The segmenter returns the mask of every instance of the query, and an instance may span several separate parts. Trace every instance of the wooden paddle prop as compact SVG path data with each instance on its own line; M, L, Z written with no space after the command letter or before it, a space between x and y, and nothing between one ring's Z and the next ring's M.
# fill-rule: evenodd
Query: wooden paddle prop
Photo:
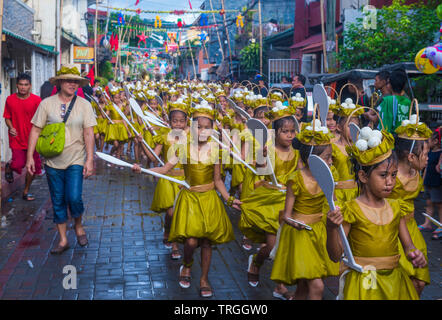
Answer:
M97 156L106 161L120 166L131 168L133 167L133 164L128 163L107 154L100 152L96 152ZM189 189L190 187L187 183L186 181L180 180L161 174L155 172L147 169L141 168L141 171L148 174L152 175L156 177L171 181L184 186L185 188Z
M308 159L309 167L313 176L317 182L324 194L332 211L336 209L333 198L335 185L335 182L329 167L319 156L315 155L311 155ZM345 256L342 261L349 267L358 272L363 272L363 268L355 262L353 255L342 225L339 225L339 234L343 245Z
M326 127L326 121L329 109L329 105L327 92L322 84L315 84L313 88L313 95L312 93L314 105L315 104L319 104L319 109L321 124L324 127ZM315 120L314 118L313 121Z
M119 107L114 104L113 103L114 108L128 125L129 125L137 137L139 135L138 131L134 128L130 121L129 121L125 115L120 109ZM153 155L163 167L164 165L164 163L156 154L143 138L142 141L143 143L146 147Z
M251 132L253 136L260 144L260 145L264 147L267 141L268 135L267 127L259 120L254 118L252 118L247 121L247 126L248 128ZM272 184L276 187L281 191L280 187L282 187L277 181L272 164L270 160L269 154L267 154L266 161L268 165L271 172L270 174L272 180ZM262 140L261 142L258 138L258 132L262 133Z
M94 101L100 109L102 113L110 122L111 124L115 124L113 122L103 109L100 105L96 98L92 96L90 96L86 93L84 93L87 97Z
M146 118L141 109L141 108L135 100L136 99L130 98L129 102L131 107L135 112L143 121L148 128L151 129L153 134L156 135L158 135L157 134L150 123L146 120Z
M226 97L227 100L231 108L236 112L242 116L246 119L248 120L251 119L251 116L244 110L237 105L234 101L229 98Z
M350 136L353 142L356 143L358 139L360 132L360 128L354 123L350 123L349 126L350 132Z
M429 215L423 212L422 211L422 215L424 215L426 217L432 222L439 227L441 227L442 229L442 224L438 221Z
M211 138L222 147L228 150L232 156L234 158L239 161L245 166L249 169L256 175L258 175L255 169L245 162L241 157L231 150L228 146L224 144L220 141L213 135L211 135Z

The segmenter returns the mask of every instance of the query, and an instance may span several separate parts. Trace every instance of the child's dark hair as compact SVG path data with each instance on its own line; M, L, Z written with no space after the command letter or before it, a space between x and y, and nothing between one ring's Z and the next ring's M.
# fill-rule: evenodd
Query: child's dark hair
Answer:
M360 193L363 189L363 185L359 178L358 172L361 170L365 172L368 178L374 170L386 161L388 163L387 170L393 165L398 163L398 159L396 153L392 151L392 154L386 159L374 165L370 166L364 166L358 163L356 159L352 158L350 158L353 165L353 169L355 174L355 181L357 182L358 186L358 193Z
M291 116L287 116L289 117L284 117L277 120L272 123L272 127L275 131L276 135L277 134L279 129L281 129L284 125L285 123L290 122L292 122L294 126L295 125L295 121L293 117Z
M395 152L397 156L398 160L408 159L407 158L410 153L412 153L417 156L423 151L425 141L421 140L413 140L396 137L395 140ZM415 141L414 146L413 145L413 141ZM412 145L413 147L412 151L411 149Z
M308 166L308 159L310 155L320 155L328 148L326 147L331 147L331 145L327 145L313 146L304 144L300 142L296 139L299 143L299 145L297 145L300 155L301 159L307 168ZM292 141L292 145L293 147L293 143Z
M169 117L171 119L172 119L174 115L174 114L178 113L182 113L187 121L187 114L184 112L180 110L172 110L171 112L170 110Z
M265 113L268 109L268 107L263 105L264 106L259 106L258 108L254 109L253 113L253 117L256 118L256 116L257 116L259 112L264 111Z

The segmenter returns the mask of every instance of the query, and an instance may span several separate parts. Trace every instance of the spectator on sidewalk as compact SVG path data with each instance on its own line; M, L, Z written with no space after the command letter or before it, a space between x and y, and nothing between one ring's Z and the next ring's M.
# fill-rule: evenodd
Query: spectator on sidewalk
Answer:
M306 78L304 75L300 74L293 77L292 82L291 96L289 98L293 97L294 96L299 92L302 97L302 98L306 99L306 92L305 88ZM301 122L307 122L308 110L307 104L302 112L302 115Z
M32 120L33 126L30 133L26 167L30 174L35 174L35 164L32 156L41 130L48 124L61 122L67 111L72 100L75 99L71 112L65 126L66 134L64 149L60 155L46 159L45 167L54 213L53 221L57 224L57 228L60 235L60 240L57 247L50 252L54 254L60 254L70 247L66 235L68 215L67 208L69 207L71 216L75 221L75 231L78 243L82 246L87 245L88 241L81 221L84 210L82 195L83 177L86 178L92 174L93 168L94 135L93 128L97 123L90 103L86 100L75 95L79 87L87 84L88 80L81 77L77 68L73 65L65 65L57 72L57 76L50 79L51 83L61 88L57 94L42 101Z
M10 183L14 182L13 171L20 175L26 164L26 158L28 146L28 139L32 126L31 121L41 101L40 97L31 93L31 77L26 74L20 74L17 79L17 93L10 95L6 100L3 118L4 116L9 133L9 146L12 152L12 160L5 165L5 178ZM34 176L26 173L25 185L22 196L26 200L31 201L35 199L33 195L29 192ZM41 162L39 154L36 152L31 153L35 163L35 174L41 175Z
M401 125L402 121L408 119L411 101L404 95L404 91L407 80L407 76L404 71L393 71L390 76L388 85L392 92L392 95L384 97L381 104L377 108L378 111L382 119L386 131L393 133L397 127ZM379 120L374 111L370 110L366 114L367 118L380 128Z

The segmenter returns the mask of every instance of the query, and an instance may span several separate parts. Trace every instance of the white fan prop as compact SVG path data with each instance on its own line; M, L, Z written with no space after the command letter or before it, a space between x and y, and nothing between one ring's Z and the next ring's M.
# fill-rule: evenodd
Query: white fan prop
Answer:
M106 161L120 166L131 168L133 167L133 164L128 163L109 155L101 152L96 152L97 156ZM148 174L152 175L156 177L161 178L180 184L189 189L190 187L187 183L186 181L180 180L161 174L155 172L147 169L141 168L141 171Z

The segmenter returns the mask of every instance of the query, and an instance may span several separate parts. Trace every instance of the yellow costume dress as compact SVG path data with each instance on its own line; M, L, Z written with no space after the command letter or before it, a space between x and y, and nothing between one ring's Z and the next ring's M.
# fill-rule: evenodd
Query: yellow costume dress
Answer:
M146 142L151 148L154 148L155 144L153 140L154 135L151 132L146 125L143 128L143 138ZM158 129L160 127L152 126L155 131L157 135L161 134ZM147 106L143 109L143 113L145 111L150 111Z
M208 161L202 161L200 157L194 155L194 151L188 147L187 158L186 164L183 164L186 182L192 187L190 189L182 188L178 194L174 207L174 213L169 238L169 242L177 242L184 243L185 239L190 238L207 238L213 244L222 244L234 240L233 228L226 212L222 201L219 197L215 189L214 180L214 162L217 157L219 158L219 151L216 145L209 141L210 146L208 152Z
M237 161L232 159L232 178L231 187L233 188L238 186L243 182L244 178L245 171L245 167L242 163L237 163ZM233 123L232 127L232 131L236 129L239 133L238 137L241 139L241 145L245 139L244 135L241 135L241 131L242 133L244 129L244 124L242 123Z
M155 190L151 207L151 210L157 212L163 212L172 207L180 189L178 184L165 179L159 179L157 184ZM161 152L161 156L164 161L168 161L167 156L170 149L173 145L168 136L171 129L169 129L152 138L155 145L161 144L163 146ZM174 168L167 173L167 175L176 179L183 180L185 179L184 175L183 164L178 163Z
M332 143L332 149L333 165L337 171L337 184L335 188L335 194L337 201L341 203L355 199L358 195L358 188L353 171L353 166L347 153L344 146L337 144Z
M126 142L128 139L128 132L124 124L124 121L120 115L115 109L116 105L114 104L109 104L108 109L110 112L109 118L114 122L108 124L105 137L105 142L110 142L115 141Z
M398 239L400 218L408 213L401 211L401 202L386 198L384 207L380 208L370 207L355 199L344 204L341 209L345 223L351 224L351 228L348 235L348 240L356 262L362 266L373 270L361 273L348 268L344 273L341 282L345 280L343 287L342 298L348 300L415 300L420 299L410 279L403 268L399 264L399 246Z
M390 197L393 199L401 199L401 207L404 212L408 231L409 231L412 241L415 247L422 252L427 260L428 262L427 247L425 241L417 225L414 215L414 201L418 196L423 187L423 180L418 172L415 177L411 178L404 177L398 172L396 179L396 184ZM428 284L430 283L430 275L428 265L424 268L414 268L411 262L406 257L402 245L399 245L399 249L401 256L399 263L405 270L409 276L421 280Z
M323 213L328 207L326 199L324 194L314 179L308 179L305 175L302 170L298 170L289 176L286 182L293 181L292 188L295 198L293 209L292 218L303 222L310 226L312 230L299 230L291 226L284 223L281 228L280 238L274 261L273 267L271 275L271 280L289 285L295 285L299 279L316 279L338 274L339 268L339 263L334 263L329 259L326 247L326 229L325 224L326 214Z
M250 240L257 243L262 243L266 242L266 235L267 233L276 235L279 228L279 219L280 213L284 208L286 195L284 191L277 188L270 184L271 178L268 174L265 179L259 181L254 184L255 188L248 196L241 199L242 203L241 208L242 213L239 223L239 227L242 233ZM282 152L276 149L275 156L275 164L273 164L275 175L279 184L285 186L288 176L296 169L299 157L299 151L290 147L289 152Z
M107 119L103 118L101 111L97 104L96 105L95 101L91 101L91 104L94 110L97 117L96 120L97 120L97 124L98 125L94 126L94 134L104 134L106 133L106 129Z

